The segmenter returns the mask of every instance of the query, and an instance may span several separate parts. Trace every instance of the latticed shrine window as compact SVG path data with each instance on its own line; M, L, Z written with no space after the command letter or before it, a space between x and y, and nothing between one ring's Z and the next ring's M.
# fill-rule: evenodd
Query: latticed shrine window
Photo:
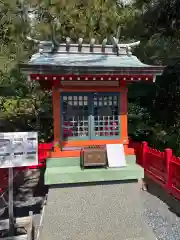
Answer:
M119 135L119 100L118 96L105 96L101 95L96 96L95 94L93 101L94 107L94 128L96 136L115 136Z
M119 94L109 93L110 94L104 93L106 94L100 93L89 93L85 94L77 93L63 93L61 100L61 107L62 111L61 113L62 127L61 131L63 135L63 139L95 139L100 138L104 139L109 138L117 138L120 134L119 105L120 101L119 98Z
M88 136L88 112L89 114L88 107L88 97L86 96L63 96L63 130L64 138L73 137L78 137L76 136L83 137Z

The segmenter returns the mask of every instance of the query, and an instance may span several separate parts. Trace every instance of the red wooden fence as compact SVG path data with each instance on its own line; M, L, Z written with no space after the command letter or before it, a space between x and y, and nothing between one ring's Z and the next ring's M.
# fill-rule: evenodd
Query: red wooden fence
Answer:
M180 158L174 156L171 149L166 149L162 152L156 149L149 147L147 142L144 142L140 143L136 143L135 148L135 150L137 158L137 163L141 165L144 169L146 175L152 179L154 181L159 184L170 194L171 194L178 199L180 199Z
M147 142L137 143L139 142L134 142L130 140L129 147L134 148L137 160L137 163L143 167L146 175L159 184L171 194L178 199L180 199L180 158L174 156L171 149L165 149L164 152L159 152L161 151L149 147ZM38 166L34 166L23 168L17 168L16 171L20 171L26 169L40 168L44 168L46 164L46 159L53 145L52 143L42 143L44 144L39 144L38 149L38 160L39 162ZM0 188L7 188L7 169L0 169Z

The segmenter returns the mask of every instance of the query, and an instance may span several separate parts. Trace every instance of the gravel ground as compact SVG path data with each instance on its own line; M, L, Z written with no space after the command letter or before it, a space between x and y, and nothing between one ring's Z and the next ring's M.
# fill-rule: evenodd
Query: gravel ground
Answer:
M157 185L149 181L149 192L144 192L140 191L138 184L120 184L102 185L52 189L49 191L42 232L41 240L57 239L76 240L102 240L117 240L152 240L156 238L159 240L180 240L180 218L177 213L180 215L180 202L174 200L170 197ZM43 184L38 184L40 176L39 171L34 170L27 172L25 177L23 176L24 180L15 197L15 214L19 217L28 215L29 211L33 211L34 215L35 230L36 236L39 225L41 215L42 203L45 198L45 190ZM40 186L35 189L34 189L37 184Z
M150 181L149 184L149 192L141 192L142 199L144 208L144 218L148 225L152 228L156 235L158 240L180 240L180 217L178 217L180 213L180 202L174 199L164 192L159 186L155 184Z
M77 187L68 188L50 189L48 196L47 205L45 212L42 233L40 240L54 240L58 239L75 240L102 240L120 240L151 240L155 239L162 240L180 240L180 219L167 204L172 205L180 212L180 205L178 201L175 201L168 197L158 186L153 184L149 185L149 192L143 192L139 190L138 184L114 184L112 185L104 185ZM161 198L160 200L157 196Z
M40 240L87 240L155 240L156 238L153 232L144 221L142 204L140 198L140 186L136 183L128 183L124 184L98 185L90 186L68 187L56 189L50 189L48 194L47 205L44 216L42 232Z

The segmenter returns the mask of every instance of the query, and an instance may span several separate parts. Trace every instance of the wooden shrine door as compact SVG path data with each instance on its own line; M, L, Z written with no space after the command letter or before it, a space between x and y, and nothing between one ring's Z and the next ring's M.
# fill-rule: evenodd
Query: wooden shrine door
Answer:
M79 93L62 93L61 98L61 128L62 138L65 140L76 140L111 139L120 139L120 116L119 118L120 110L120 106L119 93L101 93L97 92L93 93Z

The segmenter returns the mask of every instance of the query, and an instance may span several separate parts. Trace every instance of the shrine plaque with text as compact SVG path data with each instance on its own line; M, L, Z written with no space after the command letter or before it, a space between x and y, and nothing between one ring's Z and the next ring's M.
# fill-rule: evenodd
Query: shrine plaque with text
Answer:
M88 167L106 167L107 165L107 159L106 148L86 148L81 150L81 164L83 168Z

